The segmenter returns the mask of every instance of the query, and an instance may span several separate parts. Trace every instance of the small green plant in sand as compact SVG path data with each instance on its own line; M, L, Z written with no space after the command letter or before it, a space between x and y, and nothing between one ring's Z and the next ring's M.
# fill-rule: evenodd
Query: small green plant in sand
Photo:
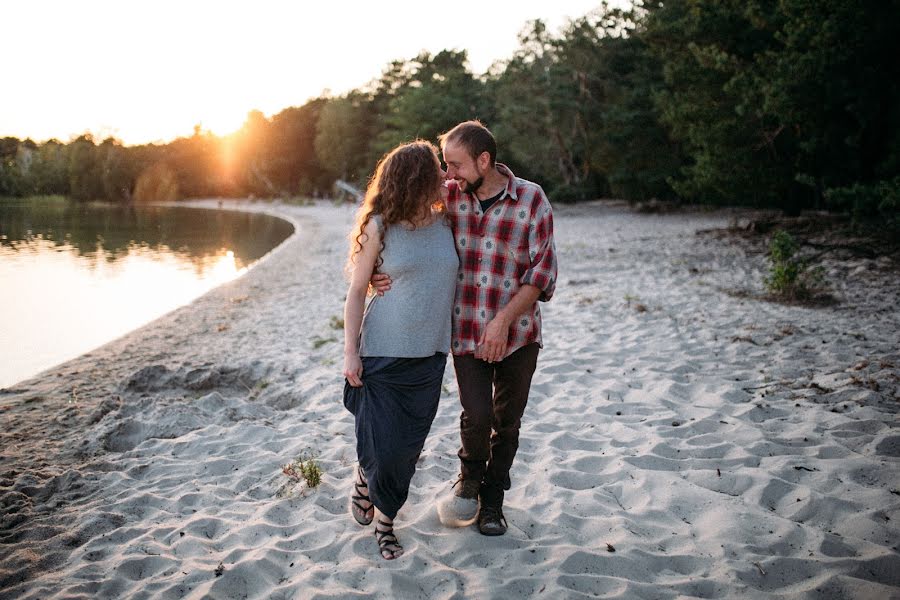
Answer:
M337 330L344 330L344 319L334 315L330 319L330 328Z
M318 349L326 344L331 343L337 340L334 338L325 338L317 337L312 340L312 344L314 349Z
M290 463L282 465L282 473L288 477L288 481L283 484L276 494L280 497L290 496L295 488L302 483L305 483L306 489L312 489L317 487L321 483L321 479L323 472L318 462L310 455L304 453L297 457Z
M811 268L809 262L798 257L799 245L793 236L783 230L777 230L773 236L769 246L768 257L770 261L770 269L769 274L765 279L765 284L770 293L779 298L787 300L805 300L810 299L816 288L820 286L822 279L822 267Z
M266 380L260 380L256 382L252 388L245 382L242 379L238 378L238 382L245 388L248 394L249 399L254 400L258 397L261 392L267 388L270 384L270 382Z
M647 312L647 307L643 303L637 302L640 298L631 294L625 294L624 299L626 302L626 306L630 308L632 307L632 302L635 302L634 307L635 310L640 313Z

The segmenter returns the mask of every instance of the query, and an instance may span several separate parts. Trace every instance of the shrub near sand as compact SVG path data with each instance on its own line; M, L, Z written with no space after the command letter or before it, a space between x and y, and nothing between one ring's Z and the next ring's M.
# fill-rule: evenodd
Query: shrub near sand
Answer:
M808 259L801 258L798 254L799 246L796 240L790 234L783 230L777 230L773 236L768 248L768 256L770 263L769 275L764 280L766 288L775 298L791 302L809 302L817 298L825 298L823 291L823 268L819 266L813 266Z

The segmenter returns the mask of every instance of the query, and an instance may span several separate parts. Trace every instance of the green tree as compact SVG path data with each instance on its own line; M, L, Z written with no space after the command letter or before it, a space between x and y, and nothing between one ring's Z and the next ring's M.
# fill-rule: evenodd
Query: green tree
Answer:
M374 166L366 164L366 150L369 140L367 135L370 125L367 99L357 91L342 97L328 100L322 107L316 129L316 135L314 143L316 156L322 167L332 178L361 183Z
M69 144L68 153L68 170L69 192L71 197L76 200L99 200L105 197L102 162L97 148L90 134L84 134Z
M558 35L551 34L540 20L532 22L520 34L520 47L511 59L495 68L490 87L498 108L497 132L516 170L548 186L551 198L558 200L576 200L609 193L632 200L654 197L672 198L673 192L666 180L682 163L678 145L672 143L656 112L652 97L664 86L661 65L640 36L642 11L613 9L604 3L596 10L569 23Z
M495 67L490 86L497 110L497 121L494 132L498 139L501 158L522 175L545 185L549 184L551 198L569 200L585 196L590 169L581 159L580 150L584 148L583 128L578 110L578 82L572 80L572 72L560 63L555 40L542 21L537 20L528 24L519 37L520 47L506 63Z
M490 122L492 115L491 105L484 93L484 84L469 71L466 51L444 50L434 55L425 51L398 69L396 64L387 73L391 79L380 89L392 91L384 112L380 112L375 134L370 143L370 156L380 156L398 144L418 138L436 142L437 136L462 121L477 118Z
M605 8L574 22L565 38L563 61L572 63L568 56L577 52L583 56L576 64L580 64L579 77L594 105L589 114L591 119L588 128L594 134L590 137L592 169L604 178L612 195L632 201L651 199L673 199L676 195L667 180L678 171L685 160L680 145L673 141L668 131L661 123L653 100L664 87L661 63L648 46L642 35L642 10L619 11ZM587 35L591 29L602 33L595 39Z
M68 159L65 146L53 138L41 145L35 153L30 171L31 185L35 194L54 195L68 195Z
M320 114L327 101L323 98L314 98L300 107L288 108L273 116L267 156L269 176L278 188L290 194L309 194L329 188L332 183L318 157L315 148L315 142Z
M768 21L758 2L754 6L754 23L776 28L777 45L759 57L759 73L749 84L759 87L765 111L777 117L779 135L792 137L796 146L795 179L809 188L815 206L820 207L829 189L860 184L872 190L891 189L890 180L900 175L900 63L896 58L900 53L900 2L782 0L774 17ZM857 208L874 213L887 197L876 193L878 200Z
M118 140L107 138L96 148L101 175L102 198L109 201L129 202L131 197L137 175L136 168L129 159L129 153Z
M650 9L646 24L646 39L662 62L666 87L656 98L663 122L669 126L674 137L684 144L689 161L678 177L673 178L672 185L679 195L688 199L722 204L737 203L767 206L777 205L787 197L790 202L797 189L791 181L790 161L784 159L785 152L790 154L789 141L772 135L778 128L777 123L759 109L761 99L749 97L759 91L740 83L745 80L756 56L772 45L775 32L754 28L748 17L745 3L734 0L706 3L690 0L676 0Z
M161 160L165 161L176 179L180 197L186 198L228 195L237 191L228 176L223 156L229 148L227 140L223 140L209 132L203 132L199 125L194 128L192 137L177 139L161 148L145 147L133 161L144 169L150 169Z
M678 193L693 200L779 207L794 213L806 207L822 206L828 189L863 182L890 181L900 166L900 91L898 76L900 1L876 3L857 0L722 0L715 2L674 0L648 8L645 37L663 64L666 87L657 97L662 117L689 157L689 163L671 183Z
M21 141L17 138L13 137L0 138L0 196L17 196L22 194L25 186L25 182L19 167L18 158Z

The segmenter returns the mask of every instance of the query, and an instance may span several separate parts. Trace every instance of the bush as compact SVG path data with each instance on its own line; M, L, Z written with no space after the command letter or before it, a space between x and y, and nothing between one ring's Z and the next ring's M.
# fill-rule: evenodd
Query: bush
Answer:
M589 199L595 196L588 185L584 184L567 184L563 183L554 187L548 196L551 202L568 203L572 203Z
M856 184L852 186L828 189L825 193L826 204L831 208L850 212L856 220L862 217L880 216L892 220L897 219L900 212L900 175L891 180L884 180L867 184Z
M765 280L765 284L770 293L787 300L808 300L821 283L822 273L821 268L811 268L808 262L798 257L799 244L789 233L783 230L777 230L770 241L768 256L771 263L769 276Z

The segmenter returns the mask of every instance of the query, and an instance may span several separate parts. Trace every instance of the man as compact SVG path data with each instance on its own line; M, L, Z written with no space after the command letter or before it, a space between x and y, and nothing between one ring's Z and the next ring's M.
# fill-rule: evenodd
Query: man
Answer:
M460 262L453 314L452 351L462 407L460 422L461 447L458 454L462 465L453 495L439 505L439 514L444 524L461 524L477 518L479 531L485 535L503 535L508 529L502 510L505 489L510 489L510 471L518 446L519 431L542 338L539 302L552 298L557 276L552 214L548 199L539 185L516 177L507 166L496 162L496 143L491 132L478 121L466 121L439 137L444 161L447 166L448 191L447 208ZM372 278L380 293L389 288L389 276Z

